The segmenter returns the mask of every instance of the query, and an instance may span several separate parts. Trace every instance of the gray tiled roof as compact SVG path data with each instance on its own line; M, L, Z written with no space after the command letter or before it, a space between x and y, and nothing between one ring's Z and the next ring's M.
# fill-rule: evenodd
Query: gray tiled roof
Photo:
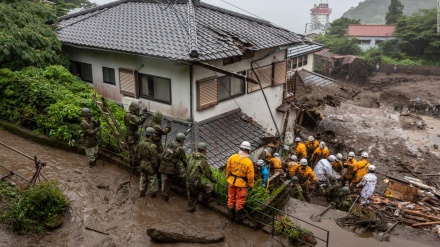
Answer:
M249 141L254 149L258 148L263 144L261 138L266 137L271 135L264 130L258 123L246 121L243 120L241 111L237 109L204 121L197 123L196 138L197 142L204 141L208 146L207 155L208 163L215 168L220 168L226 165L228 158L233 154L238 152L241 141Z
M188 39L188 13L185 1L179 1L167 8L165 4L152 0L122 0L61 17L57 31L58 37L63 43L107 50L111 50L136 54L159 57L170 59L190 60L189 54L190 50ZM210 60L242 55L242 49L237 43L251 45L252 49L259 50L268 48L294 44L300 42L300 38L297 34L275 26L266 21L240 14L203 3L194 8L196 24L197 41L201 60Z
M289 58L293 58L307 54L320 51L324 49L325 45L317 43L311 42L307 42L309 43L301 44L288 48L287 53L287 57Z

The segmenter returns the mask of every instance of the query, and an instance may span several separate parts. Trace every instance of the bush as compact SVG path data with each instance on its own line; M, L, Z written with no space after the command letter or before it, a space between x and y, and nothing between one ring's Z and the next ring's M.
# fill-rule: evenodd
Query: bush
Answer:
M68 207L68 203L65 197L54 182L40 182L37 185L19 193L13 205L2 214L1 218L8 228L23 233L33 232L38 233L43 233L49 229L53 228L62 222L62 217Z
M79 125L82 119L80 114L81 108L86 107L90 108L94 116L98 118L98 110L95 103L93 102L92 95L96 93L89 85L70 73L63 66L50 66L42 69L30 67L21 71L13 72L8 69L0 69L0 91L4 93L0 99L0 108L5 110L0 113L1 117L30 129L37 133L47 135L57 140L67 141L72 145L76 145L80 139L81 131ZM100 146L108 148L113 150L117 150L117 145L113 138L109 138L110 131L100 115L102 124L101 127L101 139ZM121 128L125 131L125 126L123 123L124 110L120 107L113 103L109 102L110 108Z

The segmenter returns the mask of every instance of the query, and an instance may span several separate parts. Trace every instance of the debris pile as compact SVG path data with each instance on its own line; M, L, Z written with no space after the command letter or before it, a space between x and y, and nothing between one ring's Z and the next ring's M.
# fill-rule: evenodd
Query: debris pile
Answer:
M371 197L371 204L367 207L376 212L382 213L388 220L399 221L411 227L436 228L440 223L440 201L437 197L439 196L436 188L427 185L418 179L410 177L405 177L405 179L409 185L391 181L384 181L389 183L385 192L385 196L381 196L376 194Z

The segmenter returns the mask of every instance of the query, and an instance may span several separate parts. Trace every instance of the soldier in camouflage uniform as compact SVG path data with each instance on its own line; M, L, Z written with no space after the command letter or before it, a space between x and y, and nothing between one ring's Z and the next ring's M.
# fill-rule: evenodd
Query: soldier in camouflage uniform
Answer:
M139 143L138 150L140 158L140 171L141 175L140 180L140 197L144 197L146 193L147 187L147 181L149 184L152 198L156 197L158 189L158 182L157 175L158 163L160 158L157 152L157 146L153 143L152 138L155 134L154 129L150 127L146 129L146 138Z
M298 177L294 176L291 179L292 183L291 196L292 197L299 200L304 201L303 193L302 188L299 184L299 182Z
M165 128L162 128L163 115L160 111L155 111L153 115L148 126L153 128L156 132L156 136L154 137L153 138L153 142L156 144L158 153L162 154L163 151L162 138L163 135L167 135L171 130L171 126L169 122L167 120L167 124Z
M98 139L97 134L100 129L100 121L92 118L91 112L89 108L82 108L81 113L83 119L80 125L82 131L82 135L84 143L86 154L90 168L96 165L96 161L99 149L98 146Z
M353 203L353 202L349 194L350 191L348 187L344 187L340 189L338 197L338 201L336 203L336 209L348 212Z
M206 180L207 179L213 183L217 183L217 181L214 177L205 157L207 146L204 142L200 142L197 146L198 151L191 154L188 159L188 166L186 172L186 182L188 193L188 211L193 212L196 210L195 205L198 199L199 193L202 192L203 194L203 201L208 202L210 198L211 193L213 189L213 185Z
M172 181L171 180L173 175L179 174L181 170L180 165L181 162L186 169L187 165L187 159L186 154L182 146L186 138L183 133L178 133L174 142L168 144L163 153L160 165L159 171L161 174L162 190L162 194L165 201L168 202L170 193L171 185Z
M129 111L124 117L124 123L126 127L126 139L129 150L130 166L135 165L132 163L137 163L137 146L139 142L139 132L138 134L139 125L142 125L145 121L147 117L145 113L140 114L140 105L136 102L132 102L129 107Z
M336 176L334 175L330 175L329 178L330 183L328 187L329 188L326 188L324 192L324 196L326 197L327 202L335 202L335 204L338 200L339 193L341 188L341 184L336 180Z

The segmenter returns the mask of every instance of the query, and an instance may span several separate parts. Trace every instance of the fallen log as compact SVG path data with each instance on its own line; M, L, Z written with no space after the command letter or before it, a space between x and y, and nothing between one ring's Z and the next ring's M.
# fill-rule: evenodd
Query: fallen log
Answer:
M147 228L147 235L151 237L155 241L160 242L177 243L181 242L192 243L211 243L220 242L224 240L224 234L216 232L204 232L199 230L195 231L187 228L179 228L174 226L172 227L167 226L167 227L158 226L158 227Z
M435 222L431 222L421 223L413 224L412 227L424 226L433 225L440 224L440 221L433 221Z
M404 210L405 215L406 214L409 214L422 217L428 219L435 221L440 221L440 217L438 217L422 213L416 211L408 210Z
M428 219L421 217L419 217L407 214L402 214L402 217L412 220L419 221L416 223L423 222L427 222L428 220Z

